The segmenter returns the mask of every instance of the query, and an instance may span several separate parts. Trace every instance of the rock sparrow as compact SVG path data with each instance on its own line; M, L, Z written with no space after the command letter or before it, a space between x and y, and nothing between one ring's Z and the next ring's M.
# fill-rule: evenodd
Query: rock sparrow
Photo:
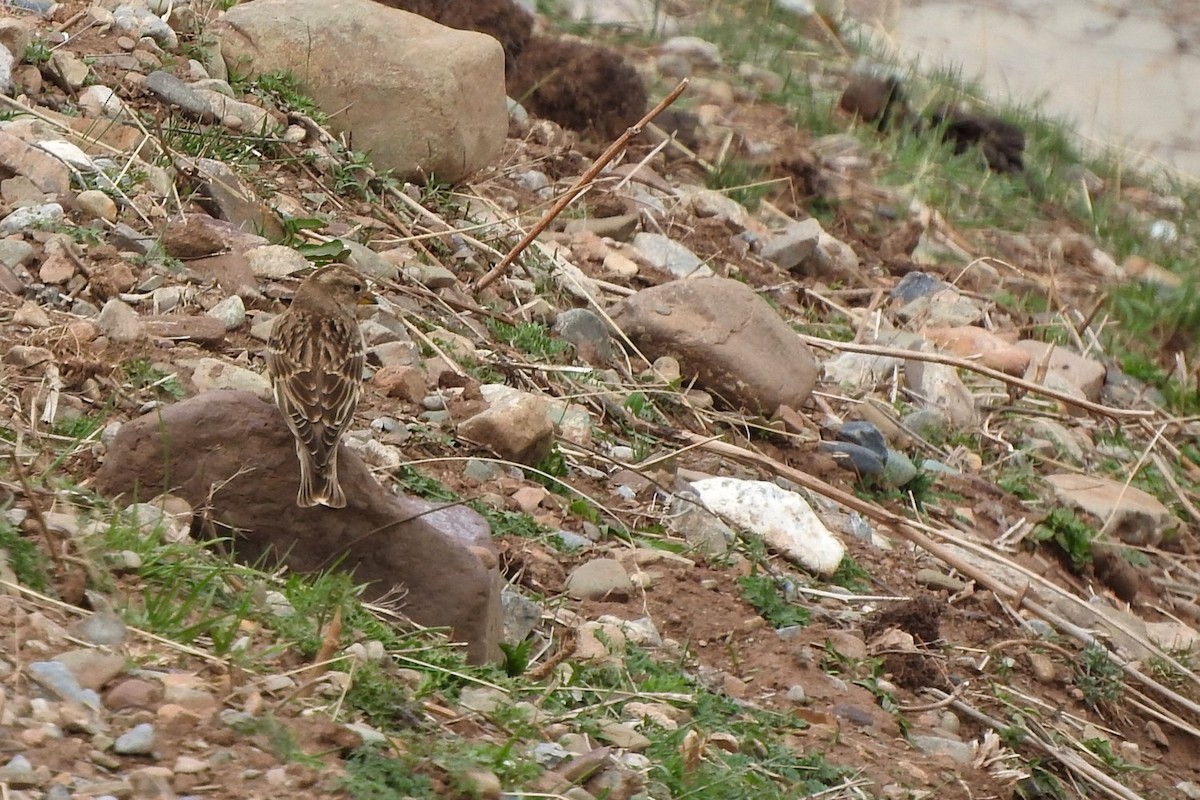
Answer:
M346 499L337 477L337 446L358 404L366 350L355 314L355 305L371 301L364 278L346 265L335 264L318 269L304 280L296 292L290 308L278 317L270 333L267 364L278 406L295 437L301 477L296 505L307 508L321 504L334 508L346 507Z

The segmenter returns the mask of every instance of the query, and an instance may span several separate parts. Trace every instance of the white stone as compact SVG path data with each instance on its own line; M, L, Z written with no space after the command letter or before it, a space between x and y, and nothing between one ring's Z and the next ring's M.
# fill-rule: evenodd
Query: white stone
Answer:
M88 116L96 118L103 117L113 119L120 119L129 115L128 109L121 98L110 88L99 83L85 88L79 95L79 104L81 108Z
M227 330L234 330L240 327L246 321L246 311L244 303L241 297L237 295L231 295L207 311L207 315L221 321L225 326Z
M273 393L269 379L265 376L248 369L213 358L202 358L190 364L193 370L192 381L200 392L218 389L227 389L249 391L263 400L273 401Z
M821 574L833 574L845 556L845 548L800 495L768 482L718 477L692 482L692 489L707 508L750 533L760 536L768 546L791 561Z
M311 263L303 255L289 247L281 245L264 245L245 251L245 257L253 274L259 278L277 279L289 276L312 267Z

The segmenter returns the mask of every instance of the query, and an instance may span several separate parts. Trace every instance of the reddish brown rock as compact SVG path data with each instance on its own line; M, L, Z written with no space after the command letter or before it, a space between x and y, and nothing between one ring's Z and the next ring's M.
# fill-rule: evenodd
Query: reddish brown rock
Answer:
M404 365L390 365L382 368L373 375L373 382L389 397L398 397L413 403L419 403L427 393L426 379L423 371L420 367Z
M112 261L97 264L90 275L90 284L93 294L97 299L105 300L123 293L130 292L136 284L137 280L129 266L124 261Z
M976 326L967 325L948 328L929 328L922 332L924 336L942 350L965 358L976 359L983 365L1014 376L1023 376L1031 360L1031 354L992 332Z
M1094 402L1098 400L1106 378L1107 369L1101 362L1080 355L1067 348L1034 340L1022 340L1015 345L1032 357L1024 378L1030 380L1039 380L1039 376L1044 374L1043 384L1051 385L1051 380L1057 380L1068 386L1076 388L1084 397Z
M194 315L170 314L141 317L142 326L147 335L158 338L182 341L187 340L206 343L222 342L227 332L224 323L217 319L204 315Z
M649 360L668 355L676 357L686 378L696 376L703 387L734 405L772 415L782 404L798 409L813 391L817 376L817 366L811 351L769 305L748 286L732 279L715 277L678 280L640 291L615 306L610 316Z
M240 229L232 223L201 213L185 214L181 221L174 221L168 226L164 235L163 246L167 253L178 258L188 259L212 255L228 251L243 252L252 248L269 244L268 240L260 235Z
M70 175L65 164L45 151L26 142L7 132L0 132L0 173L5 173L9 176L16 175L26 177L40 193L52 198L66 196L70 188Z
M145 709L154 708L161 700L163 693L161 685L145 680L134 678L130 678L120 681L105 693L103 700L105 707L114 711L130 708L140 708Z
M315 572L338 564L367 586L367 596L374 599L397 589L403 591L403 612L422 625L450 627L456 639L468 642L468 656L478 663L497 656L501 627L499 595L502 583L488 526L475 512L461 506L434 511L432 503L396 495L378 483L358 455L343 447L339 455L339 476L349 504L344 509L300 508L294 503L300 474L292 436L275 407L244 392L216 391L202 394L127 423L121 429L96 477L96 488L104 494L149 497L168 491L199 507L209 506L214 520L232 530L238 557L252 562L264 556L285 562L294 571Z

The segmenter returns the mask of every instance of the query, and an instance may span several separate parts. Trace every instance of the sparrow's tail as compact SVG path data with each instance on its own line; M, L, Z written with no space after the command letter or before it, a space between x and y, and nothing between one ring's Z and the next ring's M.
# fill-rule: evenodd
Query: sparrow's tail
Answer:
M347 502L337 477L337 461L335 452L327 465L314 464L311 456L304 447L298 446L297 451L301 468L300 485L297 497L297 505L301 507L311 507L322 505L333 508L344 508Z

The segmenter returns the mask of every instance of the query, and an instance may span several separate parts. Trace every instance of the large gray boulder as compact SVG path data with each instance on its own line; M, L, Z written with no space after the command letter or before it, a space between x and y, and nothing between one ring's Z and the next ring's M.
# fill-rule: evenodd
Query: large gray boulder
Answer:
M614 306L610 316L649 360L668 355L678 359L685 377L695 376L704 388L724 399L727 403L770 415L782 405L798 408L811 394L817 378L817 365L810 349L765 300L744 284L728 278L710 277L674 281L640 291Z
M394 170L398 177L418 180L428 176L456 183L493 162L500 154L507 132L503 48L487 35L444 27L427 19L368 0L259 0L232 7L218 24L222 55L232 71L254 75L278 71L291 72L331 119L333 130L352 133L352 147L369 153L377 168Z
M96 478L96 488L104 495L146 499L168 491L183 497L196 508L210 508L213 521L231 528L238 557L253 563L263 556L305 573L337 567L351 571L357 582L369 584L366 596L376 599L399 589L401 610L420 625L449 627L456 640L467 642L470 660L480 662L498 657L502 631L498 558L486 521L462 505L428 513L433 506L423 500L395 495L381 485L357 454L342 446L339 455L339 477L348 501L344 509L297 507L295 500L300 473L292 435L275 407L246 392L213 390L123 424Z

